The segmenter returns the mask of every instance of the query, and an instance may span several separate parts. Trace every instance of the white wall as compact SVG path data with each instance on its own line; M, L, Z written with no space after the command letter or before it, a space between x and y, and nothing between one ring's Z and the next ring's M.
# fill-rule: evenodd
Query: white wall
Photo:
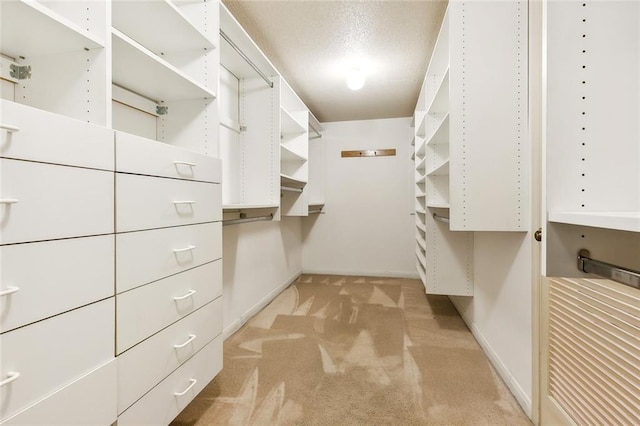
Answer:
M531 417L532 411L532 362L531 281L532 273L531 264L532 248L530 233L488 232L475 232L474 237L474 297L450 297L489 358L526 413Z
M223 227L223 328L225 338L234 332L260 309L298 277L302 271L301 218L283 217L281 222L256 222Z
M410 159L412 132L409 118L321 123L325 129L322 140L313 142L326 144L325 214L313 216L303 219L303 268L306 273L321 273L376 276L401 276L416 277L414 246L415 220L411 213L413 209L413 165ZM396 156L371 158L341 158L341 150L381 149L396 148Z

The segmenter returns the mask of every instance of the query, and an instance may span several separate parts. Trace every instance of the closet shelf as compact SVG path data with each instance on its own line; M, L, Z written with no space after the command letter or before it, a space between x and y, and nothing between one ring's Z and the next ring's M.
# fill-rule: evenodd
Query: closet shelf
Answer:
M419 137L424 138L426 134L426 116L423 112L421 115L420 113L420 121L416 130L415 134Z
M426 264L426 258L421 254L419 250L416 250L416 263L418 267L418 271L421 277L421 278L425 276Z
M417 208L415 211L416 213L423 214L423 215L426 214L426 210L424 209Z
M425 159L424 157L420 159L420 161L416 166L416 170L423 172L423 174L424 174L426 163L426 157Z
M306 132L307 130L304 125L298 122L292 114L283 107L281 107L281 134L301 134Z
M168 0L146 1L127 1L113 1L112 6L112 18L113 26L145 47L157 54L179 52L186 52L194 50L212 50L216 48L215 43L191 23L189 19L173 2Z
M435 208L448 209L450 208L450 204L447 202L433 202L427 201L426 206L426 207L431 208Z
M445 113L449 111L449 67L439 83L437 91L431 103L427 109L427 114L429 115Z
M302 189L307 183L306 181L297 179L287 175L283 174L281 174L281 186L285 186L286 187Z
M444 160L443 160L438 164L426 173L427 176L438 176L449 175L449 165L450 163L448 158Z
M222 206L223 210L235 210L256 209L272 209L279 208L279 204L227 204Z
M113 27L112 31L113 49L113 83L156 101L211 99L217 97L214 93L141 45Z
M636 232L640 232L640 211L605 211L593 212L571 211L549 211L547 219L551 222L585 226L618 230Z
M39 2L13 1L0 1L0 52L4 55L16 58L22 56L28 58L32 56L51 55L88 49L104 48L105 41L51 10Z
M418 222L416 222L416 227L424 232L426 232L426 225L422 223Z
M431 137L427 140L426 145L449 145L449 113L447 113L439 124L437 128Z
M417 236L416 239L417 244L424 250L426 251L426 243L424 239L420 236Z
M293 151L293 150L282 144L280 146L281 156L281 160L284 161L289 161L304 162L308 160L307 158Z

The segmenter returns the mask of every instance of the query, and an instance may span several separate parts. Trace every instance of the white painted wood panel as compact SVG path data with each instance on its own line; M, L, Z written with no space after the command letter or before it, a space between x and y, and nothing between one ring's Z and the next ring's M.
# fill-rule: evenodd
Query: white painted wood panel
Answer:
M6 159L0 159L0 198L10 203L0 204L0 244L3 244L113 233L113 173L111 172Z
M136 346L121 354L118 358L118 413L122 413L137 400L221 333L222 329L222 297L218 298Z
M70 425L106 425L113 424L117 418L117 362L115 358L104 365L48 396L34 405L6 420L1 424L8 426L41 425L40 424L65 426Z
M113 358L114 325L114 297L106 300L0 335L0 350L2 362L0 369L2 380L6 379L11 372L16 372L21 375L12 382L0 388L0 420L8 417L20 411L44 397L77 379Z
M113 130L93 125L82 121L4 100L0 100L0 107L1 113L0 124L15 127L17 131L8 131L0 128L0 157L78 166L108 170L113 170L114 166L113 143Z
M0 291L4 292L12 288L18 291L0 297L0 332L4 332L114 295L114 235L92 237L79 238L23 244L0 246Z
M221 220L221 189L219 184L187 181L116 173L116 232L123 232L208 222Z
M222 368L222 339L220 335L186 363L164 380L130 408L118 417L118 426L162 425L169 424L188 404L215 376Z
M119 234L116 235L116 292L120 293L139 286L221 258L222 254L222 226L220 221L209 223Z
M132 290L116 296L117 304L117 353L119 354L160 330L168 326L221 295L222 289L222 261L215 261L190 270Z
M196 152L180 148L123 132L116 132L116 171L129 173L217 183L221 183L221 163L220 159L200 154Z

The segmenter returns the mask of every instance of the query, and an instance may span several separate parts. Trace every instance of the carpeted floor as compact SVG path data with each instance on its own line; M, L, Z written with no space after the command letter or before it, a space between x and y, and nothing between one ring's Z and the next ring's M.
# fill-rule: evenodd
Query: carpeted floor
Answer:
M224 343L224 369L173 422L173 426L202 425L526 425L530 423L489 362L447 297L425 295L422 284L418 280L314 275L304 275Z

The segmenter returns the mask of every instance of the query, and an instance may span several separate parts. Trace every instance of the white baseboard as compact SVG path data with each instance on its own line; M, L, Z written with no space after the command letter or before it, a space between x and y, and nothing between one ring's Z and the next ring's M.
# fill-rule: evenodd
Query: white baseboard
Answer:
M532 402L520 385L511 374L500 358L482 334L475 324L470 321L464 314L461 308L451 296L450 299L452 303L460 315L487 356L490 362L509 389L527 416L532 419Z
M349 270L329 270L323 269L319 270L313 269L303 269L302 273L307 274L332 275L357 276L376 277L420 279L417 271L407 272L387 271L373 272L370 270L365 271Z
M297 279L302 273L302 271L298 271L291 276L272 291L269 293L255 305L237 319L230 324L224 329L222 334L223 340L225 340L237 331L250 319L254 316Z

